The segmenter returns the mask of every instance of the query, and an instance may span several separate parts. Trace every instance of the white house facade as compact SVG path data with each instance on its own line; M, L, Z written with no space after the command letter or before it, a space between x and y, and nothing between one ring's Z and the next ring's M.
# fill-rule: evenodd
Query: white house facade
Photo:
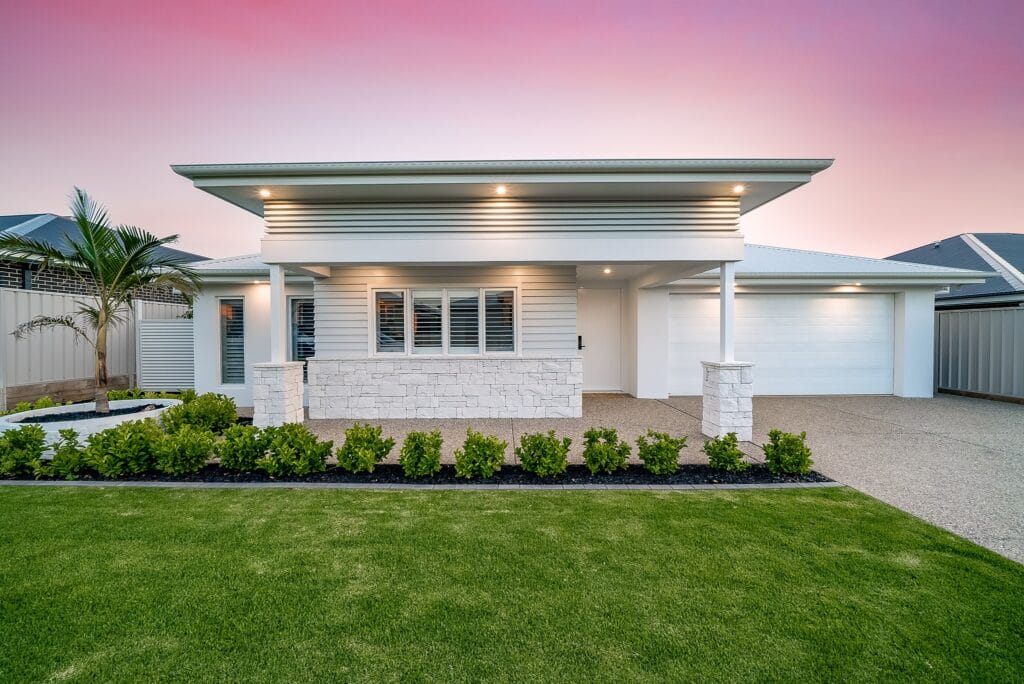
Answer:
M583 392L622 392L646 399L696 393L704 396L704 431L711 436L731 431L750 439L753 394L932 394L932 315L935 288L979 279L975 272L745 245L739 227L741 215L806 183L831 160L573 160L568 161L206 165L174 166L198 187L265 218L261 254L199 263L206 287L195 306L196 388L230 394L242 405L253 405L256 424L302 421L306 405L310 418L580 417Z

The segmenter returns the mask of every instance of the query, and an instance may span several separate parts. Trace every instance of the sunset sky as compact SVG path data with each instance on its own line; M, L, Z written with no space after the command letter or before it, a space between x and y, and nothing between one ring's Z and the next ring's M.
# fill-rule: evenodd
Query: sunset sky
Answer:
M837 163L808 186L746 216L742 225L749 242L881 256L960 232L1024 231L1019 212L1024 190L1024 1L785 2L505 1L440 2L211 0L58 2L34 0L0 6L0 131L0 214L66 212L67 194L78 184L108 205L116 221L141 225L160 235L178 231L182 248L218 257L258 250L261 220L193 188L169 169L171 163L364 160L637 157L834 157Z

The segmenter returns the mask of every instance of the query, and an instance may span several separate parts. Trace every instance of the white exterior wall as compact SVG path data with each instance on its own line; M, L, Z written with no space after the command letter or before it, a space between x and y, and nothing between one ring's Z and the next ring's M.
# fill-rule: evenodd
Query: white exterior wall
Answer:
M232 397L238 406L253 407L253 364L270 362L270 334L269 287L264 276L263 283L207 283L194 304L195 366L195 386L197 393L216 392ZM218 304L219 298L237 298L244 299L245 369L245 385L221 385L220 350L220 326ZM305 283L287 283L286 296L313 297L312 285Z
M934 393L934 355L935 351L934 336L934 290L929 287L900 291L895 294L894 324L895 340L894 369L894 392L897 396L912 397L932 397Z

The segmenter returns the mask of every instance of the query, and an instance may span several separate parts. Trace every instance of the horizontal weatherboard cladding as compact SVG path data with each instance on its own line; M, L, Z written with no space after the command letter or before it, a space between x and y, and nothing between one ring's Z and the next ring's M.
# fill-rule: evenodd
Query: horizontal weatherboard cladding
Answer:
M330 277L314 281L316 327L316 357L324 358L368 355L370 318L369 291L378 289L485 287L513 287L519 291L520 340L524 356L574 356L576 352L576 305L577 287L574 267L554 266L496 267L334 267Z
M580 231L595 232L634 230L653 231L736 230L741 206L738 197L701 199L616 201L522 201L511 199L490 199L474 201L372 203L301 203L268 201L264 203L264 216L268 233L281 235L335 233L345 234L499 232L556 233Z

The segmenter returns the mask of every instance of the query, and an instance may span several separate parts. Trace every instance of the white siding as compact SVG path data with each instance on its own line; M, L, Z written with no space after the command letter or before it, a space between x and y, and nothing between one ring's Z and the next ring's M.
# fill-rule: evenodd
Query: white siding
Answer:
M523 354L529 356L576 355L576 284L574 267L528 266L489 266L485 267L335 267L330 278L317 280L314 285L317 357L366 356L369 351L369 290L381 288L399 288L423 286L471 287L510 286L518 288L520 307L520 337Z
M467 201L371 203L367 202L329 203L264 201L264 215L268 233L281 235L335 233L380 235L384 233L458 233L477 232L508 233L613 232L625 229L648 232L707 230L735 231L739 217L739 199L734 197L698 199L614 201L610 200L566 201L562 200L523 201L512 198L493 198Z
M35 333L22 340L16 340L9 334L17 325L40 315L55 316L75 312L78 307L77 301L88 300L78 295L7 289L0 289L0 348L3 367L3 385L12 386L88 378L94 376L94 353L92 347L84 341L75 342L75 336L68 329L49 329ZM142 301L135 302L135 313L126 313L127 321L112 330L108 338L108 373L112 376L136 373L135 316L151 319L174 319L187 311L187 305Z

